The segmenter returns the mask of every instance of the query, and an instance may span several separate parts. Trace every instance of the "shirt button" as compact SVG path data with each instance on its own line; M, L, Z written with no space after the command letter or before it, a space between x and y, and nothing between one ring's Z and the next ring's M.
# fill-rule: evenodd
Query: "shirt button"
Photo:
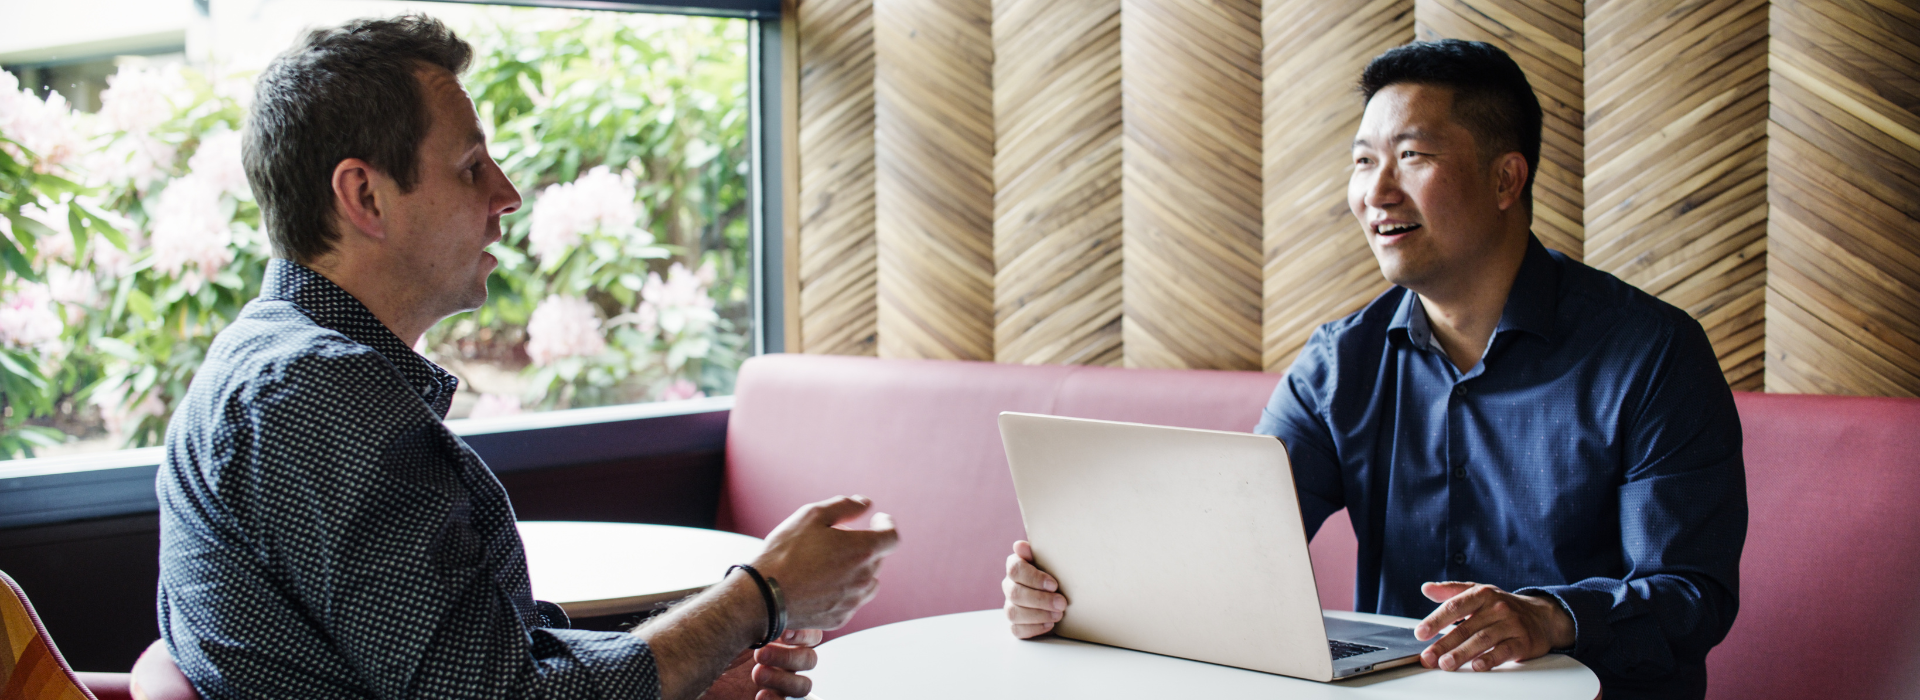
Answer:
M1453 477L1457 479L1464 479L1467 475L1466 470L1462 467L1455 467L1452 472Z
M1455 397L1462 397L1466 394L1466 390L1464 386L1458 386L1458 385L1454 387L1452 394L1453 393Z
M1457 565L1463 565L1466 561L1466 555L1463 553L1456 553L1453 557L1453 562Z

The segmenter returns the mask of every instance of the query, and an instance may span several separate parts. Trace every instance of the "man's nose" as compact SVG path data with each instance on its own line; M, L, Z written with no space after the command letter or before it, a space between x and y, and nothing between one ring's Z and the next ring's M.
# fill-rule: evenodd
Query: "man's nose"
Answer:
M518 210L522 204L521 195L506 173L495 164L492 168L499 173L498 184L492 200L494 216L503 216Z
M1365 184L1363 203L1370 208L1383 208L1401 203L1405 195L1399 188L1397 178L1397 170L1390 162L1383 164L1364 177L1368 178Z

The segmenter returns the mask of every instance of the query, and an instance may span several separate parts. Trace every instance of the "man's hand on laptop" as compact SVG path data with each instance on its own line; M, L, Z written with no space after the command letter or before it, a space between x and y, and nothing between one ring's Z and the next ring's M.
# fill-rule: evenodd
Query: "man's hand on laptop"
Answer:
M831 499L803 506L768 535L766 549L752 564L764 574L775 578L782 588L788 611L788 627L794 629L833 630L845 625L852 615L875 596L878 586L877 571L883 559L898 545L898 537L889 514L874 513L869 530L855 530L838 527L859 518L871 505L871 499L858 495Z
M1491 585L1466 582L1430 582L1422 585L1423 594L1442 605L1413 628L1415 636L1422 640L1429 639L1451 624L1458 623L1454 629L1425 650L1420 658L1422 666L1450 671L1463 670L1486 671L1509 661L1534 659L1554 649L1564 649L1574 645L1573 620L1554 598L1509 593Z
M1003 591L1006 599L1005 608L1014 635L1022 640L1049 632L1062 617L1068 602L1065 596L1057 592L1060 586L1055 578L1037 568L1033 563L1034 556L1029 542L1023 540L1013 543L1013 552L1007 560L1007 575L1003 582Z

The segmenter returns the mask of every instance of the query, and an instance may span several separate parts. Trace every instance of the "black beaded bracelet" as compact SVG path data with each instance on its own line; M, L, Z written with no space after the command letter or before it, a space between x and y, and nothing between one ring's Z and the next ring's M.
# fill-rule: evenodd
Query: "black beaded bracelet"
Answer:
M763 575L752 566L747 564L736 564L729 568L723 578L731 576L734 570L744 570L753 578L759 588L768 611L768 623L766 637L751 647L757 649L778 640L785 630L787 623L787 611L783 595L777 581L772 577Z

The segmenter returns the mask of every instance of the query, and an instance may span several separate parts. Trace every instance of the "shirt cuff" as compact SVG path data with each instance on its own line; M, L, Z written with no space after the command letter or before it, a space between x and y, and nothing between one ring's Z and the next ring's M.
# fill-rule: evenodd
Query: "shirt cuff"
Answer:
M1573 621L1575 644L1570 648L1555 648L1550 652L1577 656L1583 656L1610 643L1611 630L1606 622L1613 605L1612 593L1591 590L1577 585L1555 586L1531 587L1516 590L1516 594L1548 597L1556 601Z
M541 636L564 648L591 681L594 696L600 698L631 698L654 699L661 697L661 687L655 658L645 640L632 634L620 632L541 628L529 631L535 637L536 654Z

